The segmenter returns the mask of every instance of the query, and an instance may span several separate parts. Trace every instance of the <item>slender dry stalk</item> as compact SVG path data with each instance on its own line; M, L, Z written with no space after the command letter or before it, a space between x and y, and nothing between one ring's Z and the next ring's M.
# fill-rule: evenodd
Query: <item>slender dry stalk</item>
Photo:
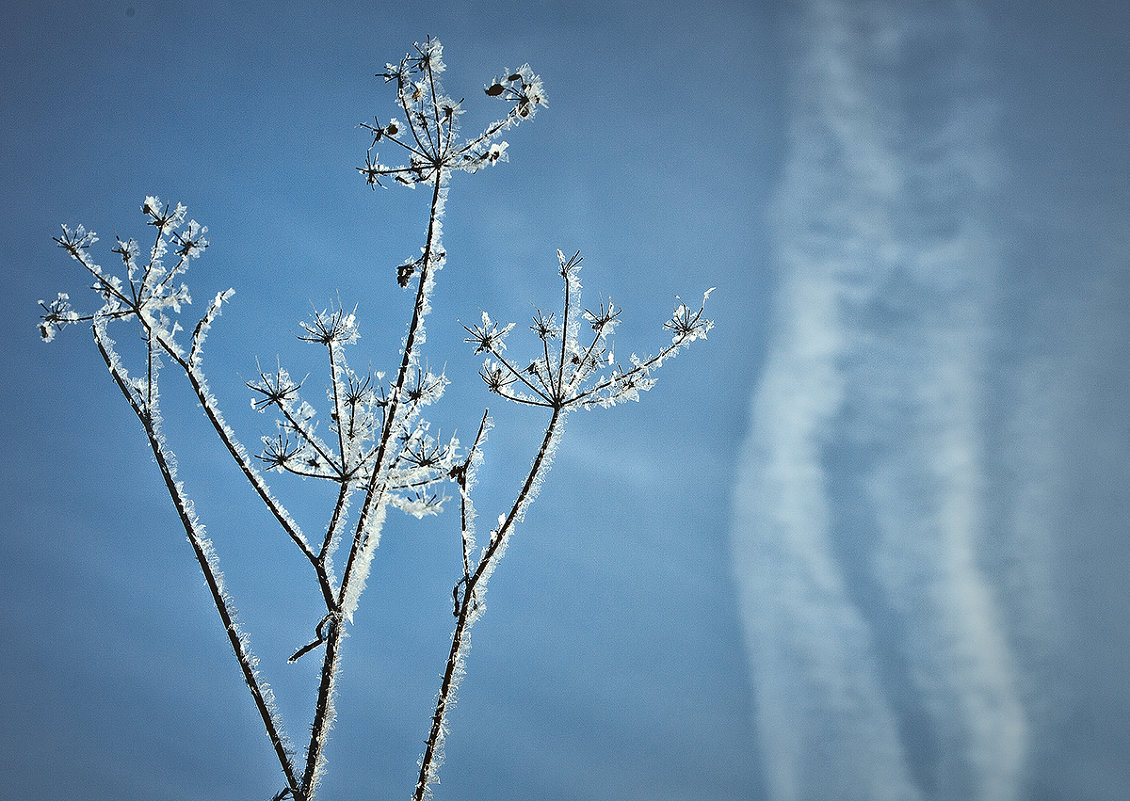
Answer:
M344 638L364 590L389 506L420 518L440 512L439 485L453 480L459 488L462 561L452 592L455 627L413 797L419 801L429 795L442 757L448 718L464 668L470 629L483 612L487 583L545 478L570 410L635 400L655 383L651 373L688 343L705 336L712 323L681 303L665 326L673 334L671 343L647 360L633 356L626 370L614 360L610 339L621 311L610 303L580 312L580 254L567 258L558 250L558 270L565 283L561 323L538 310L531 328L541 341L535 359L524 369L505 354L505 339L515 325L496 325L485 312L479 325L467 328L468 340L486 360L480 373L490 391L511 402L550 410L542 440L516 497L480 549L475 544L474 478L491 422L485 411L470 449L432 434L422 410L443 394L448 379L429 370L420 353L436 278L447 257L442 241L442 225L451 177L506 160L507 142L497 141L501 132L530 117L546 99L539 79L527 66L505 73L486 86L486 94L509 103L508 112L472 139L459 136L460 104L443 93L440 76L444 69L440 44L430 38L382 75L395 86L403 123L395 118L362 124L372 138L361 173L374 189L385 181L431 188L422 255L395 268L399 286L417 285L394 379L350 369L347 351L360 339L355 315L338 306L315 312L298 338L327 349L331 438L317 435L314 407L302 400L302 388L281 365L248 383L256 409L276 413L276 436L263 438L262 451L253 458L226 423L202 369L202 350L207 334L233 291L219 292L194 326L187 349L180 342L178 316L190 301L187 286L176 281L208 245L205 230L178 204L173 208L147 196L141 210L157 233L145 259L135 240L118 240L112 251L122 259L124 275L102 270L88 252L98 238L80 225L55 239L91 276L102 307L84 315L73 310L66 293L42 305L41 335L49 341L68 324L90 323L99 354L141 424L286 781L273 798L313 801L326 765L326 744L335 719L334 700ZM175 471L176 457L163 435L159 406L162 358L180 370L222 446L289 539L310 564L324 607L312 640L297 648L288 661L294 662L324 647L308 743L299 761L283 731L269 686L262 679L223 582L217 556ZM261 468L335 483L338 487L319 543L313 545L269 487ZM110 324L133 320L145 341L144 376L131 377L107 330ZM375 150L386 145L406 156L401 166L382 165ZM343 541L349 543L339 580L334 558ZM593 335L582 342L578 336L581 321L588 323Z

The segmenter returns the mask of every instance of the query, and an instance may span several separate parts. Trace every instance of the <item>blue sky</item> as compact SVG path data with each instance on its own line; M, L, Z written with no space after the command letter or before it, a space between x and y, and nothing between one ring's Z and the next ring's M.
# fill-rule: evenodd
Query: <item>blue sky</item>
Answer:
M358 304L364 357L378 370L392 366L409 302L394 282L394 266L419 248L427 197L418 190L369 191L356 171L368 143L356 123L392 112L392 96L375 74L427 34L445 42L447 91L466 100L466 130L494 118L483 83L527 61L544 79L551 105L508 135L510 163L453 180L444 235L448 254L429 324L427 355L453 382L431 418L444 430L473 428L486 404L495 416L477 507L492 520L536 450L541 419L487 395L460 326L483 311L517 322L559 301L554 250L583 251L587 298L610 297L625 308L616 353L655 351L675 295L694 300L710 286L714 332L664 368L642 403L574 415L545 488L496 573L452 722L438 799L1123 799L1130 790L1127 615L1129 252L1130 13L1118 4L805 2L605 3L372 5L344 4L8 3L0 14L3 105L0 265L4 271L5 480L0 485L0 608L8 653L0 663L0 777L13 798L268 798L278 789L277 768L138 426L80 328L45 346L36 336L37 299L84 292L81 275L51 240L61 222L98 230L104 265L114 236L141 236L145 195L186 203L213 243L188 276L197 301L232 286L237 293L208 340L209 379L239 437L252 445L272 422L247 404L256 357L319 380L317 355L292 337L312 305ZM459 574L458 527L451 517L390 520L348 643L323 798L407 797L450 635L450 586ZM169 436L292 734L305 730L314 664L283 664L317 620L316 599L288 579L303 569L201 422L187 386L165 387ZM272 485L315 528L321 489L280 475Z

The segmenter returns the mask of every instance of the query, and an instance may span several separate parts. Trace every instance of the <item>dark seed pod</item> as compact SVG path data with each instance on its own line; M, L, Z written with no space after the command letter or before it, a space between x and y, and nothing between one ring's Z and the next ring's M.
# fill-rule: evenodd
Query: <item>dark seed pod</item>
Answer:
M495 83L485 89L487 96L497 96L503 94L504 88L501 84Z

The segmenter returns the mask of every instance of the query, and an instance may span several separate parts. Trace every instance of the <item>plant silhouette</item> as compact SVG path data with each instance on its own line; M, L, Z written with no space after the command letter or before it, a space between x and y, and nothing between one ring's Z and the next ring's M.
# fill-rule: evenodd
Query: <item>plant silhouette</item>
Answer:
M540 80L528 66L503 72L485 87L485 94L506 104L506 113L474 137L460 136L461 104L444 93L442 47L429 38L382 74L395 87L398 115L361 124L372 138L359 173L374 188L397 184L430 188L429 212L420 254L395 267L398 285L416 290L397 365L387 373L353 369L349 360L360 339L356 314L335 303L302 322L298 339L324 349L328 383L325 434L318 434L319 411L303 397L304 381L297 381L280 365L247 382L255 409L275 415L275 429L253 456L226 422L202 368L202 352L208 333L234 292L218 292L189 330L180 322L192 298L183 279L189 267L208 247L207 228L189 217L184 206L146 197L141 206L151 244L117 238L111 252L121 260L117 270L102 269L91 254L98 237L83 226L65 227L55 241L88 272L100 307L78 312L65 292L42 305L40 332L46 342L71 325L89 324L98 352L139 422L198 564L282 772L284 785L273 798L313 801L326 767L326 744L334 722L335 683L340 670L342 642L362 595L390 506L420 519L441 512L447 484L457 488L462 559L451 594L455 626L413 797L418 801L430 795L442 757L447 716L464 669L470 629L484 611L487 583L547 473L570 411L635 400L655 384L654 371L691 341L705 337L712 325L702 310L679 303L665 324L672 340L652 356L617 363L611 341L622 310L603 300L594 310L581 307L581 256L557 253L556 267L565 288L560 315L537 310L532 319L532 358L512 359L505 343L515 324L498 324L484 312L479 323L466 328L468 343L485 358L480 374L488 389L507 401L549 412L543 436L525 478L481 546L476 541L474 489L492 418L484 411L471 445L435 434L423 412L448 388L448 377L429 368L421 351L435 283L447 257L441 238L450 178L508 160L503 132L533 117L547 99ZM218 439L252 489L305 560L325 606L321 619L309 621L314 637L294 650L292 662L321 651L322 663L308 739L301 755L286 735L271 691L259 674L247 633L239 626L216 554L178 472L176 456L164 433L160 400L166 370L182 373ZM316 538L306 535L268 484L265 473L287 473L336 485L335 499ZM144 357L129 366L111 335L111 326L132 322L144 345ZM390 150L402 159L391 166L380 161L378 150Z

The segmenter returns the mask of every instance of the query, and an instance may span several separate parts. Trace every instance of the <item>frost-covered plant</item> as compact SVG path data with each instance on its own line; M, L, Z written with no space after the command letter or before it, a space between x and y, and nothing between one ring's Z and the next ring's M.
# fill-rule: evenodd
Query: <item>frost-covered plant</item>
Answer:
M532 359L516 361L506 354L506 340L515 324L498 324L484 312L480 323L467 328L467 342L486 357L480 374L490 391L509 401L550 411L543 438L514 500L480 546L476 544L473 490L491 420L485 410L470 447L433 432L421 411L444 393L449 379L429 369L420 352L436 274L447 259L440 237L449 180L454 172L471 172L506 159L507 143L498 139L503 131L532 116L546 100L540 79L526 66L502 74L485 87L486 94L510 104L506 114L473 138L459 138L460 104L444 94L439 78L444 68L440 43L430 38L382 75L394 84L404 123L396 117L362 124L372 137L361 174L374 189L384 180L432 188L422 254L398 265L395 276L402 287L415 286L415 298L396 369L389 373L353 370L346 355L360 341L356 316L339 305L312 314L297 338L325 349L329 381L327 434L318 434L316 407L302 398L303 387L281 365L248 382L253 408L276 415L275 429L253 458L226 423L204 374L200 357L207 334L234 290L218 293L188 335L179 318L192 299L181 277L207 247L206 228L187 216L185 207L146 197L140 209L153 231L146 251L135 239L118 240L112 250L123 262L116 272L101 268L89 253L98 236L81 226L65 227L55 241L90 274L100 306L89 312L75 311L67 293L42 306L40 334L48 342L64 327L87 322L110 374L140 422L281 767L285 784L273 798L312 801L325 767L325 745L334 720L335 681L340 667L340 644L358 605L390 505L418 518L440 513L447 482L458 487L462 565L452 593L455 628L414 792L417 801L429 795L442 757L447 715L463 672L469 629L483 612L487 582L547 472L569 411L635 400L655 383L653 372L685 345L706 335L712 325L702 312L680 303L664 326L673 335L670 344L646 359L632 354L626 367L615 360L611 338L622 310L610 302L581 310L580 256L556 253L565 293L560 317L537 310L530 327L536 336ZM324 603L324 616L310 624L315 636L292 653L291 662L323 648L322 666L309 739L301 759L285 735L270 689L259 675L247 636L237 623L215 551L176 471L176 458L164 435L160 407L160 381L166 364L184 374L206 418L255 493L307 561ZM336 497L319 538L311 542L270 489L263 472L283 472L336 484ZM144 344L144 356L131 374L108 329L118 322L134 322ZM407 160L396 167L380 162L376 150L387 145Z

